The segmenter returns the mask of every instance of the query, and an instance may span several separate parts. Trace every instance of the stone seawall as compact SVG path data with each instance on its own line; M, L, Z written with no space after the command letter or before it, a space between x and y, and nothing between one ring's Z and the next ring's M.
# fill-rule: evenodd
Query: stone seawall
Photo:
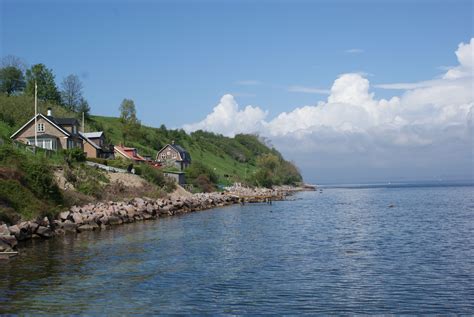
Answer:
M245 202L266 202L282 199L294 190L242 189L224 193L207 193L195 194L189 197L160 199L140 198L119 202L101 202L80 206L73 206L68 210L60 213L55 220L46 218L34 221L24 221L12 226L0 225L0 252L8 252L16 249L18 242L38 238L49 238L69 232L77 233L90 230L103 230L115 225L172 216Z

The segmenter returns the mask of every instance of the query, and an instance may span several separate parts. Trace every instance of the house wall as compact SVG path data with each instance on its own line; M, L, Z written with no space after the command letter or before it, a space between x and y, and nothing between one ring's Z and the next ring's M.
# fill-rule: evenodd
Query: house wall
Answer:
M41 117L38 117L37 124L43 123L45 126L45 132L38 132L37 135L39 136L43 134L49 134L55 136L59 138L58 149L67 149L67 136L65 135L55 127ZM34 121L32 123L23 129L20 133L16 135L15 139L24 143L27 143L27 138L35 137L35 126Z
M85 152L87 157L93 158L97 158L99 153L98 154L98 150L88 143L89 142L84 141L84 152Z
M169 145L167 145L167 146L158 152L156 159L157 161L162 162L168 160L181 160L181 158L178 152L173 148ZM164 159L162 158L162 154L166 154L166 158ZM174 154L177 156L173 157L173 155Z
M68 137L55 127L47 121L41 117L38 117L37 124L41 123L45 125L45 132L38 132L37 135L39 136L43 134L47 134L55 136L59 138L58 146L58 150L63 149L67 149L67 143ZM27 144L27 138L32 138L35 134L35 125L33 120L28 126L23 129L20 133L16 135L14 139L22 142ZM79 147L82 148L82 140L78 137L72 137L70 138L73 142L75 147Z
M102 147L105 141L105 139L103 136L99 138L89 138L90 140L100 147Z
M186 183L185 178L185 177L184 173L177 173L165 172L164 175L172 179L180 185L184 185Z

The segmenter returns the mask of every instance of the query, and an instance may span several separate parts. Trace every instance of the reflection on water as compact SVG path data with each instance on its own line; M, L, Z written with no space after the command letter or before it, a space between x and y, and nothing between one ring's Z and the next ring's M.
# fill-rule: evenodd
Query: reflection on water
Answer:
M262 313L284 314L337 312L342 313L474 313L474 187L367 188L359 189L327 188L323 192L300 193L296 200L266 205L234 206L177 217L121 226L102 232L93 232L41 242L32 241L16 259L0 262L0 313L58 314L203 313L217 314Z

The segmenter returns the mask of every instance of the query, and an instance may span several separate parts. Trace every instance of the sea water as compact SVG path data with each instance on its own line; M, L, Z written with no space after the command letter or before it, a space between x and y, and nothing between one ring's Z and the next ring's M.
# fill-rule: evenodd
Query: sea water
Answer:
M247 314L358 313L367 314L474 313L474 187L470 186L358 186L325 188L321 191L299 193L288 200L271 204L238 205L174 217L118 226L106 231L85 233L30 243L23 248L20 256L0 263L0 313L41 314L158 314L162 313L211 314Z

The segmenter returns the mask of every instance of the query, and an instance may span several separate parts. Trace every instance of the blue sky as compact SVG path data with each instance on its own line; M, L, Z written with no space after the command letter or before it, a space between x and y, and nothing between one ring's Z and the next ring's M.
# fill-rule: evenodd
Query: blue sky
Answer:
M0 56L11 54L23 58L28 64L43 63L53 69L58 83L70 73L78 74L83 81L85 94L95 114L118 116L118 108L123 97L135 100L140 120L147 125L177 127L203 120L226 94L231 94L241 106L250 105L257 106L269 113L265 120L271 120L283 112L290 112L299 107L327 100L329 91L338 75L357 72L369 80L374 97L387 99L399 94L398 90L375 88L379 84L422 82L443 76L447 67L459 64L454 53L460 42L468 42L473 35L473 1L20 1L0 0L1 19Z
M287 92L288 86L304 86L328 89L337 75L347 72L366 72L374 83L424 80L440 73L437 67L455 64L455 58L451 51L460 41L468 39L472 34L472 1L193 1L28 1L2 1L1 55L16 54L30 64L42 62L54 70L58 84L68 73L80 74L84 83L84 91L95 113L114 116L123 97L135 100L142 122L151 125L179 126L203 117L225 93L233 93L241 104L259 105L269 109L270 115L289 110L296 106L315 103L326 96L304 93ZM238 85L243 81L258 81L259 85ZM362 53L347 53L351 49L361 49ZM387 96L387 92L375 91L377 95ZM179 108L185 110L178 115L175 110Z

